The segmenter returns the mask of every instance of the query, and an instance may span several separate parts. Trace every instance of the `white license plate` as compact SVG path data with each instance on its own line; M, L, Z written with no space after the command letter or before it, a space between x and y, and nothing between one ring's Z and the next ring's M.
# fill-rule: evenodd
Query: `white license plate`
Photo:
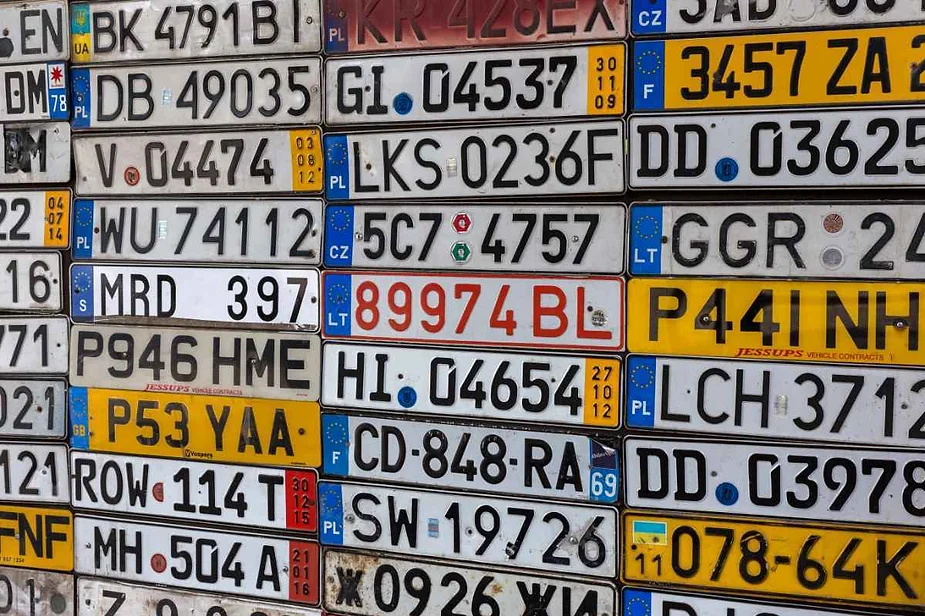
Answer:
M76 322L146 323L173 324L204 323L223 326L235 325L291 328L302 331L317 331L319 327L319 272L315 269L297 269L135 265L129 266L72 264L71 269L71 317Z
M0 185L21 184L64 183L71 180L71 136L70 127L67 122L47 122L27 124L0 124L0 137L2 137L2 150L0 150Z
M68 189L41 191L0 191L0 247L5 249L40 248L66 248L70 243L71 194Z
M161 64L146 66L73 68L71 73L74 113L73 128L116 129L163 127L246 126L264 124L318 124L321 120L321 59L308 57L303 59L234 61L182 64Z
M19 66L3 67L0 72L0 115L7 120L23 121L42 120L70 120L70 108L68 98L68 81L64 62L47 62Z
M359 616L378 616L385 613L424 616L440 616L444 614L475 614L518 615L528 614L540 605L545 616L570 616L574 614L616 615L617 611L616 590L612 585L534 574L526 574L478 567L450 566L432 562L327 549L324 556L325 566L324 607L337 613Z
M329 205L325 211L325 266L332 267L442 269L620 274L624 267L625 208L622 204L516 205L476 204L401 206L367 205Z
M340 546L399 553L404 556L430 556L483 564L530 568L595 577L613 578L617 571L617 511L611 507L485 496L379 486L321 482L319 486L321 541L324 546Z
M77 509L110 513L153 516L159 519L177 518L210 524L217 523L285 531L316 532L316 493L317 475L314 470L292 470L221 464L184 460L175 460L85 452L71 450L72 506Z
M537 423L614 428L619 425L621 363L619 359L490 351L474 351L327 342L324 346L322 402L326 407L397 412L411 418L420 414Z
M863 110L844 108L804 111L704 114L637 115L630 118L630 185L637 189L714 188L752 188L895 187L920 185L925 175L925 114L918 108L883 108Z
M320 549L317 543L234 533L194 530L180 527L75 516L75 536L83 539L74 542L75 573L247 596L263 599L293 601L298 603L317 604L320 600L319 585Z
M490 346L531 347L556 349L618 351L623 348L623 281L618 277L573 278L548 276L394 272L351 273L327 271L323 275L324 298L323 308L324 334L328 337Z
M619 493L618 451L609 445L587 437L554 432L543 432L430 422L421 422L326 414L322 418L324 475L376 482L393 481L429 487L473 490L513 495L560 498L579 501L616 503Z
M322 185L322 167L318 128L301 130L270 130L256 131L150 134L121 134L117 136L78 136L74 143L77 172L76 191L81 196L136 195L193 195L283 192L320 192Z
M102 63L168 59L213 59L223 57L312 53L320 51L321 15L319 0L291 0L267 4L258 0L220 0L206 4L197 4L171 0L121 0L114 2L73 3L70 9L73 54L71 60L75 63Z
M69 503L67 446L58 445L27 443L0 442L0 500L36 503Z
M426 129L325 136L326 197L330 200L399 198L492 197L606 193L619 194L625 191L623 123L621 119L595 122L560 123L444 129Z
M782 31L826 27L844 27L856 25L885 25L891 23L920 22L925 16L925 6L916 2L888 0L800 0L756 2L747 2L719 0L650 0L645 2L635 2L632 7L631 28L634 35L672 35L685 33L702 34L722 32L741 32L755 30L777 30Z
M35 570L0 567L0 610L8 614L35 616L74 616L74 576L70 574Z
M25 3L6 3L0 7L0 29L4 32L0 50L0 64L21 64L30 62L63 61L68 59L69 51L68 28L68 4L64 1L40 1Z
M77 582L79 600L77 616L169 616L173 614L187 616L322 616L320 609L291 605L272 604L235 597L195 593L157 587L81 577Z
M880 449L841 449L811 445L774 445L698 440L627 438L625 442L626 506L699 512L726 513L776 518L825 519L829 521L920 526L925 526L925 461L920 453Z
M60 252L21 252L0 254L0 310L23 312L59 312L62 307L62 269Z
M0 318L0 373L11 374L68 374L68 338L69 322L65 316L49 316L47 317L8 317Z
M67 419L66 409L67 405L66 382L62 380L0 379L0 436L54 439L62 438L66 435Z
M464 51L424 54L397 54L385 56L331 59L326 64L325 118L329 125L347 125L464 120L487 120L597 116L621 116L624 111L624 96L626 47L621 43L609 45L580 45L506 50Z
M667 202L659 205L634 204L630 211L630 272L634 275L810 277L925 279L925 205L914 203L757 203L749 204L677 203Z
M631 428L767 437L790 441L806 439L836 443L877 445L920 448L925 444L925 372L915 369L812 365L775 362L672 358L630 355L627 361L626 425Z
M676 613L691 616L716 616L724 614L742 616L850 616L854 613L816 607L804 608L776 603L746 601L735 598L724 598L625 588L621 594L624 615L631 616L658 615Z
M70 380L72 386L275 399L310 401L318 401L321 364L320 340L319 336L293 332L227 331L141 327L96 324L74 325Z
M147 200L143 202L124 200L79 199L75 201L73 258L78 260L169 261L219 263L259 263L317 265L321 260L322 201L318 199L258 200Z

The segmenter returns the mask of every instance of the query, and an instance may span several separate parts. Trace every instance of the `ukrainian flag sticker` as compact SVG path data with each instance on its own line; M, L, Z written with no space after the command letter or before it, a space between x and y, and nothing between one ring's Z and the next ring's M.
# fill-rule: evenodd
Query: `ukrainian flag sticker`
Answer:
M634 520L632 527L633 544L659 545L663 546L667 545L667 523L663 522L644 520Z

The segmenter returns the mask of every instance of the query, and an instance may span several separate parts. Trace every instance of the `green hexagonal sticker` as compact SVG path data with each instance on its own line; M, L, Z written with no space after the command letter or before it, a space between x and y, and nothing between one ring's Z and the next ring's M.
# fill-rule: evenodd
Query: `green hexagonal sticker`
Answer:
M451 254L454 260L458 263L465 263L469 261L472 252L468 242L461 241L454 244L451 249Z

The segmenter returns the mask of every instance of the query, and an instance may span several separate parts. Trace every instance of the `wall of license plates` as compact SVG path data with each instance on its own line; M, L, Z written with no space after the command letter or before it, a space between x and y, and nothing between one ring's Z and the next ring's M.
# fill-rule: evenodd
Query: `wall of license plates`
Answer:
M29 616L899 616L925 613L925 305L925 3L918 0L326 0L2 0L0 18L0 614Z

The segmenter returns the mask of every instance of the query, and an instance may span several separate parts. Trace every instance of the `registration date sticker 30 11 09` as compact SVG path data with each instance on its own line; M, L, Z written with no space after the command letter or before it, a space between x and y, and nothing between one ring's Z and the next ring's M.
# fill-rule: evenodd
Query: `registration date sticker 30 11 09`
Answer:
M618 351L623 348L623 281L618 277L601 276L593 278L558 276L436 273L432 272L376 272L354 273L328 271L323 275L322 310L324 334L332 338L343 338L431 343L568 349L581 350Z

